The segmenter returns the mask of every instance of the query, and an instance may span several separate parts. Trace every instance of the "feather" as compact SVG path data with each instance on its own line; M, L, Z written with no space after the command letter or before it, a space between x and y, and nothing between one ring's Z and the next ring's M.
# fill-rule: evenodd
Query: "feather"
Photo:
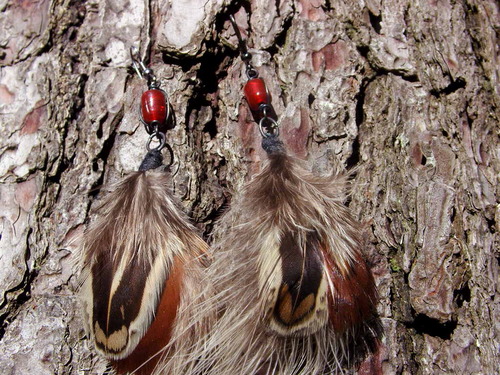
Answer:
M169 343L178 318L178 309L189 300L194 292L190 281L201 275L202 261L207 245L196 233L169 195L169 177L166 172L147 170L132 173L112 188L98 209L99 218L90 225L83 238L83 281L81 293L88 330L98 352L111 360L118 373L131 372L149 374L159 357L166 354L164 349Z
M240 196L236 198L216 229L212 263L206 271L210 284L216 287L215 295L209 299L198 299L198 318L212 322L208 334L186 346L190 349L176 357L183 364L171 367L172 361L166 361L155 374L280 375L306 374L311 375L340 373L375 348L380 331L380 324L376 312L377 294L373 277L361 254L360 228L341 201L347 177L341 176L319 178L306 171L297 160L287 155L281 146L275 144L268 148L269 159L262 171L249 182Z

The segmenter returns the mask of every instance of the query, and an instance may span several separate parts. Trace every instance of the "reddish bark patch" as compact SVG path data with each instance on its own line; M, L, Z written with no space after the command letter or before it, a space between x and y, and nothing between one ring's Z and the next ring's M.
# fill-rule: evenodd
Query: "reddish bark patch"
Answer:
M339 41L327 45L320 50L313 52L311 56L313 68L315 71L319 71L323 66L325 70L336 70L340 68L345 64L347 57L348 52L346 43L340 39Z
M252 120L248 121L249 113L246 105L240 105L239 110L239 135L244 147L249 148L253 147L255 140L255 135L254 128L256 125Z
M36 197L38 193L38 187L34 178L25 181L17 184L15 191L15 198L20 207L26 212L30 212L33 205Z
M13 102L15 98L15 94L10 91L6 85L2 84L0 84L0 103L4 104L8 104L6 105L13 103Z
M307 109L301 108L300 126L297 128L293 128L292 126L285 123L283 124L284 132L283 137L285 142L287 146L296 156L301 157L305 157L307 154L307 144L309 133L311 128L309 118L309 113Z
M359 367L358 371L358 375L383 375L382 366L381 349L381 345L382 344L378 343L376 351L362 362Z
M300 0L301 11L300 15L304 18L314 21L320 21L326 19L326 15L321 6L323 2L322 0Z
M24 10L32 10L39 2L40 1L24 0L18 0L14 3L17 3L18 7Z
M45 105L40 100L36 105L34 109L29 112L24 118L21 128L21 135L30 134L37 132L40 127L46 119L46 110Z
M423 154L420 147L420 144L416 143L415 143L411 149L411 158L413 166L416 168L421 166L423 162L422 160L423 158Z
M247 159L255 164L264 158L265 152L262 150L261 145L262 138L258 129L258 125L252 117L247 105L241 104L239 110L239 134L243 147L243 153Z

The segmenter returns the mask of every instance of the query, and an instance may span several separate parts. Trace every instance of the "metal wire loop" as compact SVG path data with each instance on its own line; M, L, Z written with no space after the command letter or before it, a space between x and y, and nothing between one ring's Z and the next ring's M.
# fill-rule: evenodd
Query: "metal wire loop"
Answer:
M267 104L264 103L259 106L259 111L262 113L263 117L269 117L269 111L271 111L271 106L268 104Z
M170 167L173 163L174 159L174 155L172 147L167 143L165 143L165 147L168 151L169 153L169 157L170 159L168 164L166 163L163 164L167 167Z
M153 123L149 123L145 122L142 116L142 112L139 106L139 112L141 121L144 125L146 131L149 135L153 135L158 132L159 123L156 121L151 122Z
M258 78L258 73L253 66L249 63L247 63L246 74L248 79L251 79Z
M251 64L252 55L248 52L248 48L245 41L242 37L233 15L230 15L229 18L231 22L237 38L238 40L238 47L242 61L244 61L246 65L246 73L248 78L250 79L258 77L258 73L255 69Z
M146 146L148 151L156 150L161 151L166 145L166 137L164 133L156 131L157 132L152 133L148 139ZM156 139L158 142L158 146L154 147L151 147L151 143Z
M260 119L259 124L259 128L261 135L265 138L267 138L271 136L278 136L279 134L279 126L276 120L271 117L265 116Z

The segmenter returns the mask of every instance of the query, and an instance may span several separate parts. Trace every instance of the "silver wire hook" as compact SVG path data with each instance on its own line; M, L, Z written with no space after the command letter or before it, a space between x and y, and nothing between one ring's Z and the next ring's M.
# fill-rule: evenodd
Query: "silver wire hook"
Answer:
M266 116L262 118L261 118L258 124L259 126L259 130L261 134L264 138L267 138L273 136L278 137L279 135L279 126L276 120L275 121L272 117L268 117Z
M132 65L134 69L138 75L141 79L145 79L143 74L146 70L147 69L144 63L139 57L139 51L137 47L131 45L130 49L130 53L132 61Z
M241 55L243 56L248 53L248 50L245 42L242 37L239 29L236 23L234 16L232 14L229 16L230 22L231 22L237 38L238 40L238 45L240 52Z
M258 73L252 65L251 63L252 57L251 53L248 50L245 40L243 39L239 29L236 23L234 16L232 14L228 16L235 32L236 36L238 40L238 50L239 48L241 58L246 65L246 72L248 79L256 78L258 77Z
M130 53L132 61L132 66L133 68L141 79L145 79L147 81L149 88L158 88L159 84L156 77L151 69L147 68L143 60L140 59L139 55L139 51L137 47L131 45L130 49Z

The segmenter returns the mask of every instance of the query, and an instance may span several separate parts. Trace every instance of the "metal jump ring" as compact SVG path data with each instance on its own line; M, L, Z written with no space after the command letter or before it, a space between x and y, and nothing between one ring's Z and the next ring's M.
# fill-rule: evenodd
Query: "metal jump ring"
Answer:
M156 150L161 151L166 145L166 137L164 133L160 132L156 132L156 133L151 134L146 145L148 151ZM153 148L152 149L151 144L154 138L158 139L159 145Z
M271 136L278 136L279 134L279 130L278 123L273 118L269 117L265 117L261 118L259 122L259 128L260 132L263 137L267 138ZM265 126L265 122L269 122L272 126ZM268 130L273 130L271 131Z
M246 74L248 79L251 79L258 78L258 73L253 66L249 65L247 65Z

